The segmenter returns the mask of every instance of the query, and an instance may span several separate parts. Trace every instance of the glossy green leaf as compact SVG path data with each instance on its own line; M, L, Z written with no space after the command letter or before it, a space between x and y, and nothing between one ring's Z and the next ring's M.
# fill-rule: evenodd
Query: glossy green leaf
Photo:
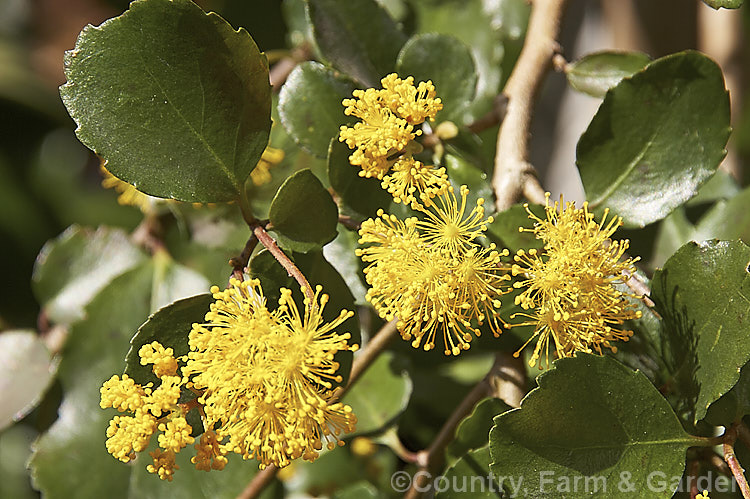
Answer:
M740 8L743 4L744 0L703 0L704 3L711 7L715 9L723 8L730 9L736 9Z
M325 257L338 272L342 277L354 298L357 305L364 305L367 303L365 297L366 291L361 271L362 261L355 253L358 243L358 234L340 225L338 237L323 248L323 253Z
M658 232L654 241L654 249L651 262L650 263L652 267L661 267L681 246L694 239L695 230L694 226L687 217L684 207L678 207L667 216L661 223Z
M568 81L573 88L581 92L600 98L604 96L608 90L614 87L624 78L629 77L641 70L650 62L649 56L639 52L622 52L606 51L587 55L571 64L565 70Z
M34 484L47 498L94 497L106 497L114 499L127 499L131 469L108 454L105 447L106 429L114 411L105 411L99 408L99 389L104 381L121 372L130 337L149 312L149 299L153 270L150 264L136 268L116 278L94 298L87 308L87 318L73 326L58 370L65 394L56 422L35 444L34 453L30 463ZM92 480L93 476L106 478L106 480Z
M445 491L440 491L434 496L438 499L448 499L470 497L478 499L500 499L506 497L502 490L506 490L512 495L509 497L520 497L522 482L518 481L513 477L499 477L500 481L493 475L490 469L491 458L489 445L485 443L483 447L470 451L448 468L444 475L448 485ZM435 484L440 487L445 486L445 482L441 481Z
M517 204L504 211L495 214L493 222L489 224L486 234L489 239L497 244L499 248L508 248L512 255L520 249L528 250L532 248L541 249L543 246L543 242L537 239L533 233L528 231L520 232L519 228L531 229L534 225L534 221L530 219L528 213L522 204ZM538 217L545 219L546 217L544 206L539 205L529 205L529 209Z
M655 492L648 489L648 477L654 473L663 473L666 477L681 476L685 466L685 453L688 447L696 444L697 438L687 434L668 403L653 385L641 373L632 371L609 357L581 354L556 361L553 368L537 377L538 387L525 396L520 408L497 416L490 434L491 469L496 476L523 478L524 498L575 497L628 498L647 491L650 498L670 498L674 490ZM617 487L626 476L628 487ZM574 480L579 484L573 489Z
M714 238L726 240L741 239L746 243L750 243L750 188L746 188L735 196L727 200L719 200L696 224L693 239L699 241Z
M406 372L394 373L391 367L393 356L390 352L382 353L344 397L343 402L351 406L358 420L354 434L365 434L377 431L394 422L397 417L404 411L409 401L412 389L412 383Z
M330 194L310 170L304 169L289 177L279 189L272 202L269 212L269 218L274 230L289 241L285 245L296 251L308 251L317 247L321 247L337 236L338 210Z
M375 499L379 498L378 492L373 485L366 481L362 481L344 488L336 492L333 497L335 499Z
M218 15L205 13L190 0L140 0L132 3L128 12L97 27L89 26L82 31L74 50L66 54L66 74L68 81L61 89L62 98L69 112L78 125L77 134L81 141L107 161L107 168L115 175L149 194L193 202L229 201L236 198L267 144L270 126L270 90L267 61L244 28L236 31Z
M737 383L726 393L722 396L709 407L706 414L706 421L714 425L729 427L736 421L740 420L746 415L750 414L750 369L748 363L741 369Z
M342 124L351 123L356 119L344 114L343 99L351 98L354 84L330 69L316 62L306 62L297 66L288 77L280 91L278 110L281 123L297 144L318 157L323 158L327 157L329 145L332 138L337 137Z
M55 322L68 324L83 317L84 307L114 278L135 267L145 259L144 253L132 243L124 231L102 227L96 230L76 226L72 226L56 239L49 242L42 248L35 264L32 282L36 296L50 319Z
M39 401L53 379L56 367L52 362L50 353L45 345L36 332L28 330L8 330L0 333L0 398L3 402L0 406L0 430L25 416Z
M36 431L28 425L19 424L11 427L0 432L0 481L2 488L3 497L15 499L39 499L39 492L32 489L26 465L31 454L31 446L36 435Z
M404 43L406 38L385 10L373 0L358 0L354 2L347 0L307 0L308 15L313 27L315 40L325 59L338 69L368 87L374 87L378 85L381 78L393 71L398 53Z
M703 419L709 406L732 388L739 378L740 370L750 359L750 338L747 333L750 309L750 274L747 269L750 262L750 248L739 241L714 241L699 243L688 243L675 253L654 276L652 283L652 298L664 321L669 356L677 388L693 413L695 422Z
M475 450L486 446L489 438L489 432L493 425L493 421L494 417L512 409L505 402L498 398L486 398L477 404L470 415L463 419L456 428L455 439L449 444L448 451L452 456L462 456L472 450Z
M471 107L471 115L476 119L489 111L495 98L501 90L502 81L508 77L522 46L530 11L530 5L524 0L502 0L490 2L482 0L411 0L410 3L415 12L417 32L422 33L433 32L454 36L470 48L475 61L478 75L476 98Z
M188 336L192 328L192 323L202 323L210 305L213 301L212 295L206 293L176 301L158 310L145 321L130 340L130 348L125 358L125 373L135 380L137 384L145 385L150 382L158 385L158 378L153 374L152 365L144 366L140 364L139 350L142 346L156 341L166 348L171 347L176 358L187 354L189 350L188 343Z
M474 205L479 197L484 199L485 207L490 207L494 205L494 194L489 181L487 173L463 157L455 154L448 153L445 157L445 166L450 179L456 188L461 185L466 185L469 189L469 194L467 198L470 205Z
M387 209L392 201L391 195L381 187L381 182L375 178L365 178L358 175L361 167L351 165L348 158L353 151L349 149L347 145L335 138L331 140L328 156L328 174L331 186L340 198L343 205L366 217L374 217L378 209Z
M697 52L685 51L659 59L631 78L624 80L608 93L594 118L578 143L577 162L586 194L592 208L608 208L622 217L628 226L643 226L660 219L695 195L697 188L716 171L725 154L724 147L729 135L729 102L720 68L712 60Z
M414 76L415 82L431 80L435 86L437 95L443 103L443 108L436 116L437 121L454 121L461 125L472 121L471 115L466 112L476 93L477 72L471 51L463 42L451 36L437 33L417 34L406 43L399 54L396 69L401 77Z

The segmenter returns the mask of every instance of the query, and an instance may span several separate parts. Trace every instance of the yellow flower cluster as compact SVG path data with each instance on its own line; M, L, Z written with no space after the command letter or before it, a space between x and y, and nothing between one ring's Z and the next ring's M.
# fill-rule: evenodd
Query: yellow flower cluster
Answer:
M252 171L250 175L252 183L256 186L261 186L271 181L270 169L283 161L285 154L283 150L268 146L263 152L261 157L256 166Z
M158 443L161 448L150 453L154 463L147 466L148 471L158 474L160 478L171 481L174 471L179 468L174 461L176 452L193 443L192 429L185 419L186 409L177 403L180 396L181 377L177 373L177 362L170 347L166 349L156 342L142 346L139 352L142 365L153 364L153 371L160 380L160 386L154 389L151 383L143 387L137 384L127 374L120 377L115 375L105 382L100 390L101 397L100 407L104 409L112 407L131 415L117 415L111 420L106 433L108 438L106 444L108 452L121 461L128 462L135 458L135 453L146 449L153 434L159 431Z
M203 392L198 400L204 407L207 428L215 427L222 453L235 452L246 458L258 458L261 469L272 463L282 468L298 457L313 461L325 443L330 448L344 443L338 438L341 433L353 431L356 419L349 406L333 400L333 385L342 381L334 355L341 351L356 351L356 345L349 345L350 333L338 334L333 330L354 314L343 310L333 322L324 323L322 315L328 297L317 288L313 304L306 298L304 315L300 315L290 290L282 288L278 308L272 312L268 310L258 280L233 281L227 290L212 289L215 301L206 317L206 324L195 324L189 336L190 350L183 373L193 379L188 386Z
M361 225L359 242L368 246L355 251L368 266L364 270L369 289L365 297L385 320L398 319L398 328L403 338L411 341L414 348L434 349L437 333L442 334L445 355L456 355L469 348L473 335L481 335L478 326L487 321L497 337L503 324L497 312L501 304L499 297L507 291L510 276L500 268L500 257L508 255L507 249L499 253L492 244L487 249L476 241L492 221L492 217L485 217L482 198L467 214L468 187L460 186L460 202L451 187L429 207L418 207L424 216L422 221L412 217L401 220L380 210L376 219L368 219Z
M355 90L353 99L344 99L345 113L362 119L353 128L342 126L339 139L355 150L349 163L361 167L360 176L382 178L382 187L391 193L396 201L411 205L422 217L397 218L380 210L377 218L367 220L361 225L358 254L367 265L364 271L369 287L366 297L384 320L398 319L398 330L416 348L433 349L438 335L442 335L445 355L458 355L480 331L478 326L487 321L496 337L507 324L499 317L500 296L509 292L511 275L519 278L512 287L523 290L514 300L524 311L510 316L526 320L513 326L534 325L535 332L525 345L538 338L530 363L541 365L542 353L548 364L551 341L556 357L568 357L577 351L602 353L603 348L617 351L612 341L629 339L633 331L618 329L626 320L641 317L630 297L636 297L617 288L626 283L636 260L623 258L629 242L609 239L621 223L620 217L596 223L586 204L579 210L572 203L550 206L548 194L544 221L527 209L536 226L528 230L545 243L543 251L518 251L511 266L500 261L508 252L478 243L493 217L486 217L481 198L475 207L467 207L468 188L462 185L458 199L443 170L426 166L412 157L422 149L414 140L422 132L413 128L443 108L430 81L414 85L412 76L403 80L393 73L382 80L382 89Z
M418 83L415 87L413 76L402 80L395 74L390 74L381 80L382 89L355 90L352 95L356 98L344 100L345 114L354 116L362 120L351 127L341 126L339 140L346 143L349 148L356 149L349 159L351 164L362 167L358 175L369 178L373 177L382 180L382 185L394 198L397 203L411 204L414 208L420 201L429 205L430 199L446 191L449 186L445 169L427 165L414 159L412 155L421 151L423 147L414 141L423 131L414 128L428 119L433 120L436 114L443 107L440 99L435 97L435 88L430 81Z
M156 342L143 346L139 352L142 364L153 364L153 371L162 380L159 388L141 387L126 375L112 377L101 389L101 408L115 407L122 412L129 411L133 416L115 416L107 432L107 449L115 457L127 463L148 446L151 436L158 430L160 448L151 453L154 462L146 469L170 481L175 469L175 454L194 441L191 428L184 417L189 404L177 404L182 387L199 395L192 403L201 413L204 433L195 445L196 455L190 460L200 470L223 469L230 451L257 460L261 469L271 464L282 467L299 457L313 461L325 444L330 449L343 443L338 436L354 431L356 419L350 407L334 400L333 389L342 381L335 356L339 352L356 350L357 346L348 344L350 333L339 334L333 331L354 314L344 310L331 322L325 323L322 316L328 297L317 288L313 301L305 299L305 312L301 316L290 290L282 288L278 309L269 312L258 280L240 281L233 278L227 290L212 289L215 300L206 316L204 324L194 324L189 336L190 352L183 358L182 377L176 375L178 364L170 348L166 349Z
M538 218L526 207L529 217L535 221L533 229L519 229L531 232L544 243L543 250L517 251L511 274L523 277L514 282L514 287L524 291L515 298L516 304L529 311L512 315L524 317L529 320L513 326L532 325L536 331L523 347L537 337L537 343L529 363L541 365L542 353L548 365L550 345L558 358L571 356L576 351L602 354L602 348L618 351L612 342L618 340L628 341L633 332L612 327L641 316L634 302L627 298L639 296L620 290L617 286L624 284L635 271L635 259L623 257L629 241L611 241L611 237L622 222L621 218L613 217L607 222L608 211L605 212L600 223L596 222L586 203L580 208L576 208L574 203L564 203L562 197L550 207L548 193L545 219Z

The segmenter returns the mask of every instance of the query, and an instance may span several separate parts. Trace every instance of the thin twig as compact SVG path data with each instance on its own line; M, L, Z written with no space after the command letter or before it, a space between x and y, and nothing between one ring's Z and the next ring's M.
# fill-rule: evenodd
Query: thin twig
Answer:
M492 183L496 198L496 207L498 211L503 211L518 201L522 194L530 201L544 205L544 192L536 178L535 170L528 160L528 139L534 102L553 57L558 50L557 38L566 0L534 0L526 38L518 60L504 89L504 93L508 98L507 112L500 127L497 142L494 173Z
M690 483L690 499L695 499L699 493L697 485L697 480L700 469L700 460L696 459L691 461L688 467L688 483Z
M306 298L308 298L310 307L314 306L314 293L306 277L294 263L278 246L273 238L268 234L263 226L256 224L252 227L253 233L258 240L274 257L284 268L287 272L289 276L293 277L295 280L304 291Z
M439 468L444 458L444 448L454 439L457 426L473 409L479 401L493 393L495 377L502 376L503 367L503 357L497 356L493 365L484 378L478 383L474 387L454 410L442 427L436 437L428 448L417 453L417 463L421 471L415 474L412 486L404 498L413 499L420 497L426 483L430 478L430 472Z
M244 281L244 272L248 265L250 257L258 243L257 237L253 234L247 241L245 246L239 256L230 259L229 263L232 267L232 273L229 279L234 278L240 281ZM227 287L231 287L229 283Z
M501 94L494 99L492 108L489 112L466 127L473 133L478 134L501 123L506 115L508 100L506 96Z
M361 224L349 216L340 214L338 218L338 222L346 228L353 231L359 231L361 227Z
M341 398L356 382L395 336L397 330L395 320L383 326L370 340L362 351L354 359L350 376L347 385L343 388L339 388L334 394L331 400L332 403ZM278 471L277 466L271 465L260 472L256 474L243 491L238 495L236 499L252 499L258 496L273 479Z
M733 424L727 431L724 436L724 440L722 445L724 458L741 490L744 499L750 499L750 488L744 474L744 471L737 459L733 448L738 435L737 424Z

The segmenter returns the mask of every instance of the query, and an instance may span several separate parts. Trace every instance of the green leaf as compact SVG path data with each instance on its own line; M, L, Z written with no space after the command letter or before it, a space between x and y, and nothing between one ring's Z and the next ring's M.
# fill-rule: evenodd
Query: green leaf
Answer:
M366 178L359 176L359 166L354 166L349 163L349 156L352 152L347 145L335 138L331 140L328 155L328 174L331 186L339 197L344 205L366 217L374 217L378 209L387 209L392 202L391 195L381 187L381 182L375 178Z
M713 8L718 10L719 8L736 9L740 8L743 4L744 0L703 0L704 3Z
M71 330L59 369L59 375L65 395L59 410L59 417L49 430L36 441L30 465L34 484L47 498L94 497L106 497L114 499L126 499L131 469L108 454L105 447L106 429L113 413L99 409L99 389L104 381L122 370L122 364L130 337L149 312L149 299L153 270L151 265L142 265L116 278L86 307L87 318L74 326ZM90 478L106 476L106 480Z
M8 330L0 333L0 398L3 402L0 406L0 430L21 419L36 406L52 380L56 367L51 361L50 353L44 343L34 331L26 330Z
M326 158L331 138L337 137L342 124L354 122L356 118L345 115L342 99L351 98L354 84L330 69L316 62L306 62L297 66L289 76L280 91L278 110L281 123L299 146L318 157Z
M435 116L438 121L454 121L461 125L472 121L471 115L466 112L476 93L477 73L473 57L470 50L464 43L452 36L436 33L416 34L404 46L399 54L396 67L400 77L414 76L415 82L431 80L435 86L437 95L443 103L443 109Z
M692 237L698 241L714 238L726 240L741 239L746 243L750 243L750 188L746 188L735 196L727 200L720 200L700 219L695 227L695 232Z
M68 111L78 125L77 134L81 141L107 161L107 168L115 175L151 195L193 202L229 201L237 197L267 144L269 134L271 97L267 61L244 28L236 31L218 15L205 13L190 0L141 0L132 3L129 10L97 27L88 26L82 31L74 50L65 54L67 84L61 86L61 94Z
M398 416L406 409L412 390L412 383L406 372L394 373L390 367L393 356L390 352L383 352L344 397L342 401L351 406L358 420L355 431L352 435L372 433L382 429L395 421Z
M23 424L18 424L0 432L0 481L4 497L16 499L39 499L39 492L32 489L26 465L31 454L31 447L37 432L31 427Z
M82 318L84 307L114 278L133 268L144 261L145 256L130 240L124 231L102 227L95 231L73 225L57 238L45 244L37 258L32 278L33 289L45 312L52 321L63 324L68 324Z
M373 485L366 481L361 481L344 488L336 492L333 497L335 499L376 499L380 497L377 490Z
M357 232L349 230L340 225L338 237L332 242L323 248L323 253L325 257L338 272L342 277L354 298L357 305L365 305L367 302L365 297L366 291L361 271L363 263L360 258L355 255L355 251L357 247L358 236Z
M572 87L580 92L588 94L594 97L602 98L608 90L614 87L624 78L629 77L641 70L650 62L649 56L639 52L625 52L605 51L587 55L566 67L566 74L568 81Z
M520 249L528 250L532 248L541 249L543 246L543 242L535 237L534 233L527 231L521 232L518 228L524 228L529 229L533 228L534 221L530 219L526 210L522 204L516 204L507 210L495 214L493 222L488 224L487 237L501 248L508 248L512 255ZM546 220L546 214L543 206L530 204L529 209L538 217Z
M510 497L519 497L521 482L516 482L514 477L500 477L500 484L490 470L491 457L489 444L480 448L470 451L448 468L444 475L450 485L447 490L438 492L435 497L441 499L465 498L469 492L471 498L482 499L493 499L504 498L503 488L511 493Z
M495 425L490 433L491 470L496 476L523 478L524 497L579 497L628 498L648 490L648 477L655 473L663 473L666 477L681 476L685 466L685 453L688 447L696 444L697 438L687 434L666 400L641 373L632 371L609 357L580 354L575 357L556 360L553 368L537 377L538 387L527 395L518 409L507 412L495 418ZM648 497L671 497L674 489L658 493L650 491ZM618 487L626 477L628 487Z
M493 101L501 90L503 78L507 79L519 53L524 39L531 6L524 0L502 0L490 2L482 0L411 0L410 3L415 12L417 33L434 32L454 36L470 48L476 64L478 78L475 102L471 106L472 117L476 119L490 110Z
M308 15L313 27L315 40L325 59L338 69L368 87L376 87L381 78L393 71L397 56L406 38L383 8L373 0L358 0L354 2L346 0L307 0Z
M158 386L159 380L153 373L151 364L144 366L140 364L139 350L142 346L156 341L166 348L171 347L176 358L185 355L189 352L188 337L194 323L202 323L213 299L211 294L207 293L176 301L158 310L142 324L130 341L130 347L125 358L125 373L141 385L151 382Z
M740 370L750 359L750 338L747 334L750 308L750 274L747 269L750 262L750 247L738 241L714 241L699 243L688 243L675 253L654 276L652 283L652 295L657 311L663 316L669 357L677 387L697 422L704 417L709 406L732 388L739 379Z
M693 51L685 51L656 60L631 78L624 80L607 94L601 106L577 145L577 162L586 194L592 208L609 208L624 219L627 226L643 226L660 219L695 195L697 188L715 172L725 154L724 147L729 135L729 102L720 68L710 58Z
M746 364L741 370L737 383L726 393L722 396L709 407L706 414L706 421L714 425L729 427L736 421L740 420L746 415L750 414L750 368L750 364Z
M479 197L485 200L485 206L493 206L495 201L493 191L489 182L487 173L482 170L466 159L456 154L447 153L445 157L445 166L450 179L455 187L466 184L470 191L467 198L469 205L474 205Z
M274 308L278 305L278 301L280 297L279 289L282 287L290 289L295 289L294 280L268 250L264 249L254 255L251 259L248 266L250 278L259 279L269 307Z
M475 450L486 446L489 438L489 432L493 425L493 421L494 417L511 409L505 402L498 398L486 398L475 406L471 414L462 420L456 429L455 438L448 446L448 452L454 456L462 456L472 450Z
M296 251L308 251L317 247L321 247L335 238L337 234L338 212L337 208L331 197L314 174L306 168L289 177L279 189L272 202L269 212L269 218L274 230L288 241L285 245Z

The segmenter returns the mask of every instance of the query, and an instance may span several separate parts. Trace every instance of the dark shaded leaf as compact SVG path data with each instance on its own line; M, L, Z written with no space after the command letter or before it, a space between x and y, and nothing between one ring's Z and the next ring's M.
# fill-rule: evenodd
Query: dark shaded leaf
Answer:
M315 40L325 59L338 69L368 87L377 87L380 79L393 71L398 53L406 39L385 10L375 0L307 0L308 15L313 27Z
M284 245L296 251L308 251L317 247L321 247L335 238L337 234L338 210L330 194L324 188L315 175L310 170L306 169L300 171L289 177L279 189L272 202L269 212L269 218L274 230L285 238Z
M268 141L271 99L267 60L244 29L236 31L218 15L205 13L190 0L140 0L132 3L129 10L97 27L87 26L81 33L74 50L66 54L66 84L61 87L61 94L68 111L78 125L77 134L81 141L107 161L107 168L115 175L151 195L193 202L229 201L238 197L248 176L258 161Z

